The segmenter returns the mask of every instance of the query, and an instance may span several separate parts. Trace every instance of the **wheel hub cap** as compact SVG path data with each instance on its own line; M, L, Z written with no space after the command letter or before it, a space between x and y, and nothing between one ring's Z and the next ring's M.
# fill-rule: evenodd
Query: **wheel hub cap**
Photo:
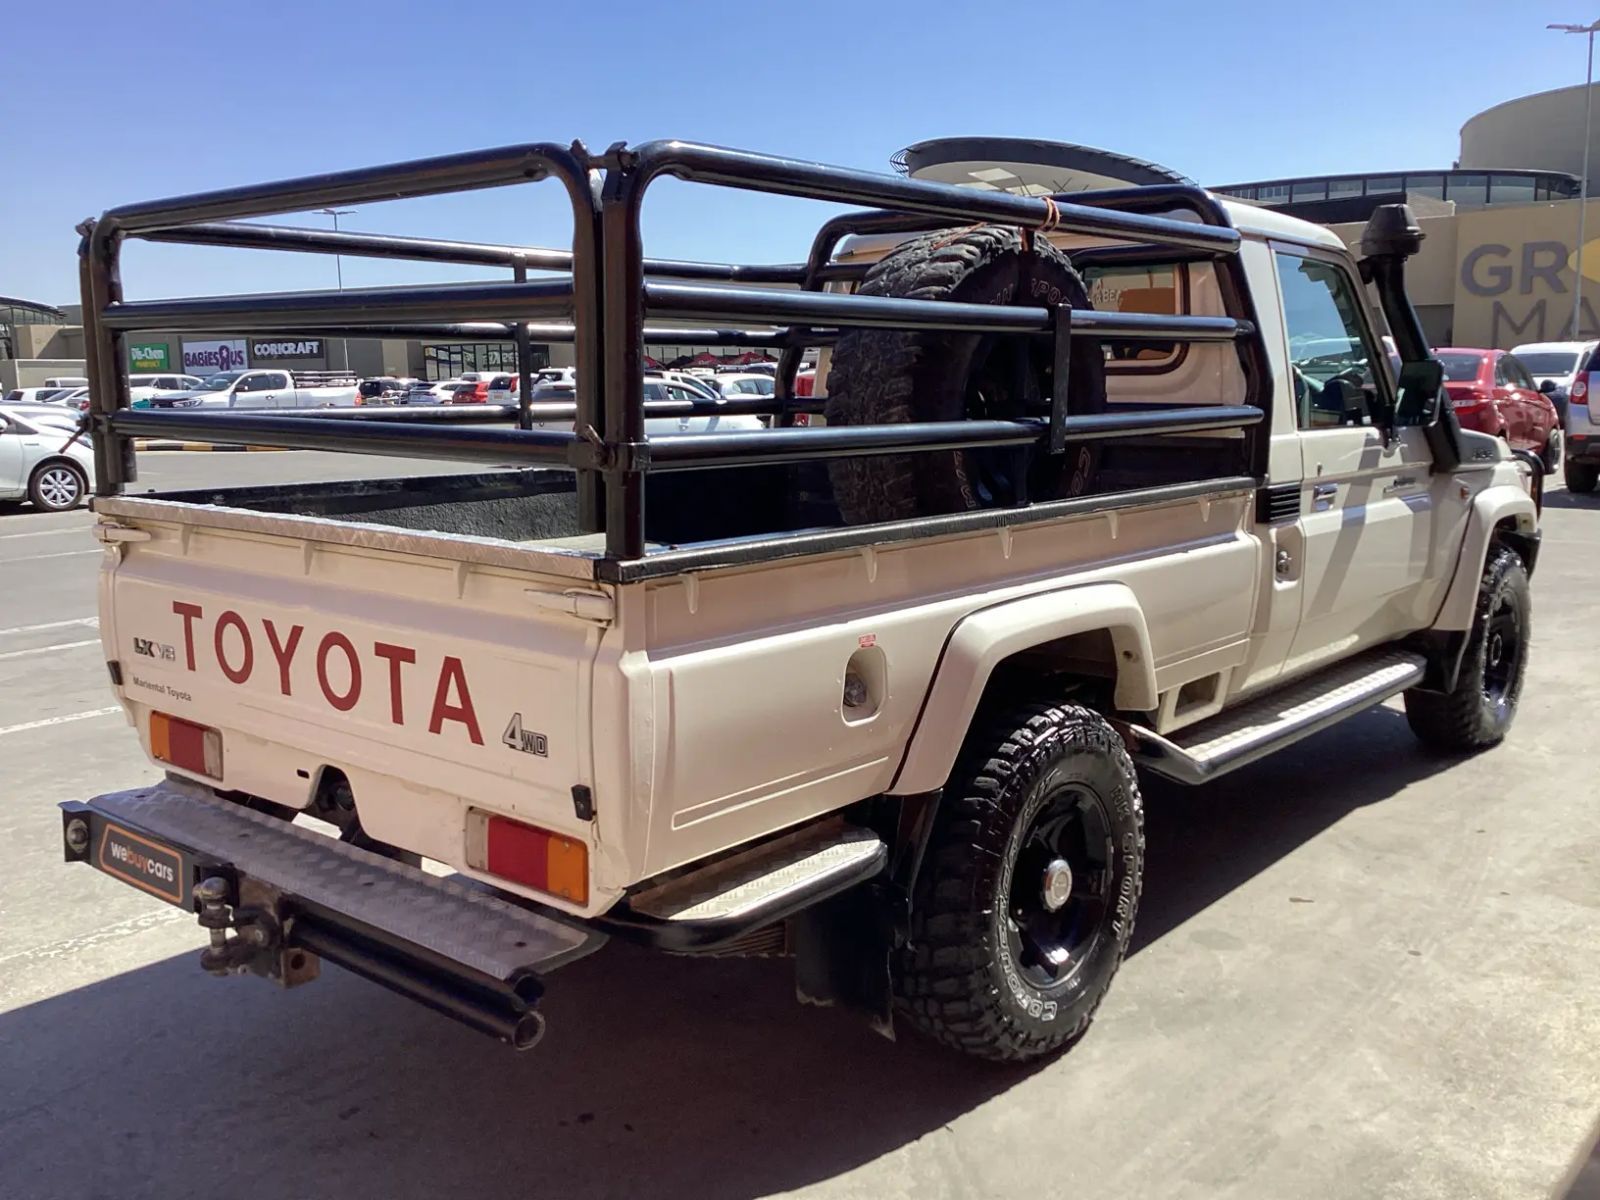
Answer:
M1051 912L1059 911L1071 896L1073 879L1071 867L1065 860L1057 858L1051 861L1044 871L1042 883L1042 898L1045 908Z
M1503 639L1501 634L1495 633L1490 640L1488 651L1489 666L1498 667L1502 662L1504 651Z

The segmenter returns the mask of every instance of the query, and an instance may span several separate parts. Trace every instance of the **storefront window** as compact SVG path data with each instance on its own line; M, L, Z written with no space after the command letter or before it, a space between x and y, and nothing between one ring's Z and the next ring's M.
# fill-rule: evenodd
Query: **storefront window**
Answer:
M1402 192L1402 178L1398 176L1385 176L1383 177L1371 177L1366 180L1366 194L1370 195L1375 194Z
M1535 182L1531 176L1496 175L1491 177L1489 197L1489 204L1522 204L1531 203L1536 199Z
M1295 182L1292 186L1292 193L1291 200L1296 201L1322 200L1328 197L1328 185L1326 180L1311 181Z
M465 371L516 371L518 367L515 343L501 343L456 343L425 345L423 351L425 377L430 380L443 380L455 378ZM535 345L531 347L531 370L539 370L549 365L549 345Z
M1285 184L1267 184L1259 187L1258 192L1258 199L1263 202L1281 202L1287 200L1289 196L1289 186Z
M1363 190L1363 179L1331 180L1328 186L1328 195L1330 199L1360 196Z

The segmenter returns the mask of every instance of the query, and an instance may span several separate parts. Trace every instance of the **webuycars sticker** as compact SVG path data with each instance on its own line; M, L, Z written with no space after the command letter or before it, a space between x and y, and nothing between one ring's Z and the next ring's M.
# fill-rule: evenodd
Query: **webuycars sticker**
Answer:
M248 619L235 609L208 610L199 604L173 600L171 610L182 619L183 637L178 659L188 672L206 675L217 673L233 685L244 686L259 674L271 680L283 696L319 701L335 712L350 712L369 689L383 693L392 724L407 727L425 724L430 734L441 735L451 726L465 733L476 746L485 744L465 667L460 657L447 654L425 662L414 647L382 641L358 640L337 629L310 635L304 625L265 618ZM419 676L431 682L431 701L424 712L405 703L406 682Z

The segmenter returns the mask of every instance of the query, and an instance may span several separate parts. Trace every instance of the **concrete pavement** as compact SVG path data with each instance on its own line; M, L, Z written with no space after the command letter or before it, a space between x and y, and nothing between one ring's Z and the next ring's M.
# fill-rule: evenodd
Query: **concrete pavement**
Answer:
M10 856L0 896L0 1196L417 1196L964 1197L968 1196L1509 1197L1549 1195L1584 1157L1600 1113L1600 820L1593 778L1600 500L1552 491L1535 594L1535 647L1522 712L1507 745L1459 763L1422 753L1395 708L1381 708L1201 790L1149 786L1149 866L1133 951L1095 1025L1072 1053L1034 1070L994 1069L906 1039L891 1045L845 1013L795 1006L785 962L656 957L617 944L551 978L546 1040L521 1057L331 967L316 985L284 994L257 980L210 980L194 963L202 938L191 918L59 858L56 802L154 778L109 698L93 626L97 556L85 515L0 510L0 837ZM143 487L393 472L394 462L286 454L146 457Z

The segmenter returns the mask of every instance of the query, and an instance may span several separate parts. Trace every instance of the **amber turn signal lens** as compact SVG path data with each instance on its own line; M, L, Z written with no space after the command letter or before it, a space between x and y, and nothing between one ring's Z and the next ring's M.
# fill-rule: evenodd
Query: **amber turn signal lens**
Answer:
M588 896L587 848L584 842L498 816L489 816L486 829L487 869L490 873L581 905L587 904Z

